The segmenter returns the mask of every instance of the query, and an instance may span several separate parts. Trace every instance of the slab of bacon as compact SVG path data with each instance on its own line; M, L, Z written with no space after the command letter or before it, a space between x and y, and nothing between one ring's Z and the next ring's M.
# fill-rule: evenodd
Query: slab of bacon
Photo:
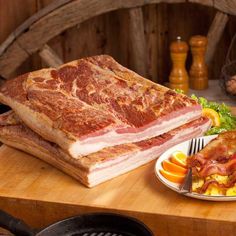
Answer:
M194 100L182 94L179 94L161 85L152 82L140 76L134 72L122 66L109 56L105 55L100 55L86 58L67 63L57 68L49 68L31 72L13 79L9 80L0 87L0 102L11 107L14 111L27 126L42 137L47 140L55 143L71 156L77 158L94 153L108 147L120 145L127 143L143 141L161 135L201 117L202 110L200 105Z
M202 117L166 133L147 140L114 146L102 149L99 152L78 158L73 158L56 144L48 141L44 139L34 131L27 127L13 111L0 115L0 141L8 145L24 151L31 154L48 163L68 174L78 180L86 186L93 187L103 182L141 166L157 158L159 155L172 146L197 136L202 136L205 131L209 129L211 123L208 118Z

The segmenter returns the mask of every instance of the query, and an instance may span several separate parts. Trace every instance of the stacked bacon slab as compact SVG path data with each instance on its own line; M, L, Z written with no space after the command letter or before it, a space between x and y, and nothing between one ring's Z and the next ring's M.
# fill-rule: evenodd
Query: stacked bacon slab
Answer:
M188 159L188 165L192 168L194 177L204 180L203 184L195 191L202 194L205 193L208 188L212 186L219 188L221 193L225 194L227 190L235 185L236 181L236 131L229 131L220 134L207 145L200 152ZM212 176L216 176L218 175L227 177L223 183L218 181L217 178L213 178Z
M0 140L4 143L32 154L60 169L79 180L87 186L91 187L133 169L154 159L169 147L190 138L201 135L210 127L210 120L201 117L201 107L194 100L145 79L120 65L110 56L103 55L73 61L56 69L50 68L29 73L8 81L0 89L0 101L11 107L14 112L3 114L0 119Z

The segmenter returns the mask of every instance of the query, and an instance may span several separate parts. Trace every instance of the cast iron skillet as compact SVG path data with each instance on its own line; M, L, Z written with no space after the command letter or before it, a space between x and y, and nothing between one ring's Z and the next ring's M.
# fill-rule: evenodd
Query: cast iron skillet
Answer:
M152 232L141 222L133 218L117 214L109 213L97 213L87 214L71 217L55 223L39 231L36 231L32 229L22 221L12 216L1 210L0 211L0 227L4 228L8 230L14 234L18 236L153 236Z

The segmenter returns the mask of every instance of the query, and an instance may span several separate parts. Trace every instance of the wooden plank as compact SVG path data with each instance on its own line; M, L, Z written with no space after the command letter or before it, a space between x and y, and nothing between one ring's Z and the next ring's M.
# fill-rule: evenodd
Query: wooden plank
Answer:
M228 15L224 13L218 11L216 14L214 19L211 25L207 35L208 43L206 55L206 62L208 65L210 64L216 50L218 44L222 36L226 25L228 21Z
M144 0L136 0L128 1L124 0L118 1L106 0L102 1L93 0L89 1L85 0L75 0L64 5L43 17L39 20L32 24L28 31L19 36L11 45L15 48L15 43L21 46L21 52L23 48L26 53L24 54L17 50L12 53L12 50L6 50L4 57L5 62L11 66L7 69L6 67L2 68L3 58L0 56L0 68L2 76L8 77L11 73L28 58L22 55L30 55L38 50L51 39L65 30L88 19L101 14L115 10L123 8L139 7L145 5L149 3L156 3L165 2L165 0L152 0L148 1ZM13 53L15 55L19 54L21 56L17 56L14 61L12 61ZM173 2L177 3L183 1L166 1L169 2ZM10 62L14 62L14 63L10 64Z
M19 46L19 44L15 43L8 49L8 54L3 54L0 58L0 75L6 78L12 77L11 76L12 73L18 66L13 69L9 68L12 67L15 63L17 64L19 60L25 60L29 57L28 53ZM9 54L13 56L10 57L8 56Z
M145 77L146 77L147 69L146 62L147 64L147 56L146 51L147 53L144 31L144 26L142 8L133 8L129 10L129 24L130 44L130 49L132 64L132 69L139 74Z
M0 43L2 43L12 31L16 28L25 20L37 11L35 4L35 0L7 0L9 1L0 0ZM27 63L22 66L22 71L27 70L29 70L29 64Z
M53 49L48 46L49 45L44 45L44 46L40 52L39 53L40 56L48 66L53 67L58 67L63 64L63 62L60 57L56 54L56 52L52 50Z
M4 1L6 0L0 0L0 43L2 43L8 36L14 30L31 15L35 13L37 9L36 10L35 4L35 0L10 0Z
M193 219L181 217L173 217L171 218L167 215L158 215L146 213L141 213L137 211L131 212L124 209L119 210L102 207L97 208L96 206L84 206L76 204L56 203L25 199L5 198L1 198L0 207L17 217L24 220L28 224L35 228L43 228L55 222L72 216L89 213L100 212L109 212L121 214L137 218L148 226L152 231L155 236L180 236L194 236L213 235L222 236L226 235L233 236L232 232L235 230L234 222L221 222L198 219Z
M82 24L80 24L66 31L62 40L64 48L65 61L69 61L90 55L96 55L108 53L107 49L109 38L107 34L111 33L107 27L106 21L107 15L99 16L95 18L90 19ZM113 28L116 28L115 24Z
M165 187L162 183L157 180L154 171L155 161L100 185L91 189L86 188L73 179L43 162L24 153L3 145L0 149L0 208L5 210L24 220L31 225L38 228L67 217L87 212L99 212L103 211L120 213L138 218L150 227L154 234L160 236L193 236L212 235L223 236L227 235L231 236L235 235L236 225L235 213L231 210L236 207L236 202L214 203L190 198L180 195Z
M192 3L196 3L211 7L215 6L214 5L214 0L187 0Z
M175 5L173 4L168 7L167 18L168 25L167 30L168 28L168 33L166 39L169 45L172 40L175 40L177 36L181 36L184 41L188 42L190 38L194 35L207 35L207 33L216 13L215 8L209 8L199 4L179 4ZM216 61L216 58L213 58L209 72L209 79L218 78L215 76L220 74L221 64L224 59L225 51L222 47L217 49L217 59L219 56L219 61ZM187 70L189 70L191 66L192 62L191 53L188 54L186 65ZM164 59L164 63L168 64L170 62L169 51L167 59ZM227 33L224 37L225 38L227 37ZM168 71L170 72L170 67ZM165 75L168 76L169 74Z
M158 81L159 83L163 83L168 77L170 69L169 66L170 62L169 51L169 44L168 23L169 23L168 10L167 5L161 4L163 5L158 5L156 9L157 25L157 63L158 61L157 68L157 73Z
M58 1L53 1L53 2L44 8L42 10L31 16L12 32L9 36L0 46L0 55L4 54L3 53L16 38L25 31L28 30L31 25L38 20L49 13L58 8L73 0L56 0Z
M214 1L203 0L201 5L193 4L173 4L169 5L165 4L152 4L148 6L153 10L153 23L150 17L150 23L154 25L156 20L155 30L151 25L149 29L153 28L155 33L147 37L147 42L148 56L148 71L148 77L157 81L162 82L167 80L170 69L170 61L168 47L169 43L174 40L180 33L183 39L188 40L192 34L206 34L214 12L213 8L204 7L202 4L212 2ZM129 33L127 30L128 21L125 17L126 14L122 13L118 20L118 24L115 24L114 28L108 23L103 24L106 21L111 23L113 19L112 15L106 16L105 15L80 25L81 31L75 27L67 32L60 33L48 42L51 48L56 51L65 62L73 59L96 54L101 51L101 45L107 44L103 47L103 51L112 55L125 66L130 66L132 62L128 53L128 43ZM2 42L5 37L25 19L31 15L38 6L38 9L47 5L51 0L37 0L37 4L35 4L36 0L7 0L9 1L0 0L0 39ZM38 55L30 55L17 45L19 51L12 52L11 56L2 58L1 62L4 68L0 73L7 69L15 67L18 62L18 54L26 61L14 75L18 75L26 72L41 68L46 65L41 63ZM213 58L210 69L211 78L218 78L224 59L230 39L235 30L235 21L232 16L228 25L233 25L230 29L227 28L220 43L217 51L217 55ZM141 1L126 1L126 7L136 4L141 4ZM95 27L102 29L101 33L87 33L84 31L96 31ZM159 3L163 1L147 1L147 3ZM93 45L92 36L96 42ZM181 2L187 1L174 1L174 3ZM91 39L87 40L88 34ZM99 49L95 48L98 44ZM161 8L166 10L162 12ZM146 15L143 20L146 21ZM149 65L151 60L153 64ZM146 1L142 1L144 5ZM92 25L96 22L96 26ZM26 59L30 56L30 60ZM150 53L152 54L150 59Z
M214 7L223 12L228 13L226 14L236 15L236 0L223 0L225 1L219 0L214 0Z
M119 51L117 57L122 65L124 65L129 68L131 63L130 64L129 48L129 44L130 40L129 37L129 33L127 33L129 28L129 24L126 23L129 22L129 14L127 14L127 9L122 9L118 11L117 10L118 16L118 22L119 26L117 27L119 34L117 35L117 39L113 41L113 45L115 42L115 45L118 44L118 47L117 47Z
M153 81L158 82L158 54L158 48L157 41L159 36L158 33L157 8L153 5L149 5L144 7L144 23L146 35L147 61L147 78L148 78Z
M196 3L208 6L213 7L227 14L236 15L236 0L189 0L189 2Z

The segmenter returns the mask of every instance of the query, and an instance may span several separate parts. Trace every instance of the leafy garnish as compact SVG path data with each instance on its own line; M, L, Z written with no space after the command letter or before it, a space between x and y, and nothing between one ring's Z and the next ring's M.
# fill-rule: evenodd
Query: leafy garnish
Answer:
M210 108L214 110L219 113L220 119L220 126L218 127L211 127L205 134L205 135L209 135L218 134L222 132L236 129L236 117L231 114L231 112L230 107L223 103L212 102L203 97L197 97L195 94L191 95L191 98L197 101L202 107L203 108ZM176 92L181 94L184 92L180 89L175 89Z
M184 94L184 90L180 89L174 89L175 92L180 94Z
M218 127L213 127L206 132L205 135L219 134L220 133L224 131L228 131L231 130L236 129L236 117L231 114L230 107L223 103L209 102L206 98L200 97L198 98L197 96L193 95L190 97L194 99L204 108L210 108L214 110L219 113L221 125Z

